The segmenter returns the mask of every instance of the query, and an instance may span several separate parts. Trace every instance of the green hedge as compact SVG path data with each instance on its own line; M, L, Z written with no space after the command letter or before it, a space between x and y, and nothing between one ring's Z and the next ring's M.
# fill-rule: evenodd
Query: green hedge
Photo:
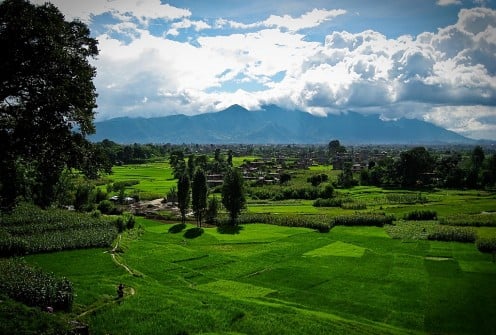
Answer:
M440 226L437 226L433 232L429 233L428 238L429 240L446 241L467 242L471 243L475 242L477 236L476 232L473 228L469 227Z
M462 226L485 227L496 227L496 214L487 214L459 215L442 218L440 220L440 224L444 225L457 226Z
M436 211L426 210L416 210L405 214L404 218L405 220L420 221L436 220L437 216L437 212Z
M381 214L375 214L371 213L369 214L363 213L365 214L359 214L344 216L338 216L333 219L332 224L335 226L339 225L344 226L373 226L382 227L386 224L390 224L394 221L394 217Z
M237 224L245 224L260 223L277 225L281 226L298 227L304 227L318 230L320 232L328 232L331 228L331 219L324 215L285 215L263 214L252 214L244 213L239 216L237 220ZM225 217L219 217L217 222L219 226L228 225L229 223L229 219L226 215Z

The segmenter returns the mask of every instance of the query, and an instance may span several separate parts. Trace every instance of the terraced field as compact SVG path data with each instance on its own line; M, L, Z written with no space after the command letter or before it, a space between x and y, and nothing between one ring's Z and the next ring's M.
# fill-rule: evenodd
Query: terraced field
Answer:
M472 243L464 243L392 239L382 227L335 227L328 233L319 233L309 229L272 226L259 224L242 226L238 234L221 234L214 228L204 228L203 234L187 234L196 229L188 224L182 231L171 225L139 218L140 227L124 235L114 262L111 256L100 249L73 251L30 256L27 260L57 274L69 277L74 284L76 295L75 308L94 334L194 334L198 333L283 334L401 334L409 333L488 334L496 333L496 267L490 255L480 253ZM117 285L122 282L126 287L126 297L118 303L115 299ZM484 228L485 233L493 228Z

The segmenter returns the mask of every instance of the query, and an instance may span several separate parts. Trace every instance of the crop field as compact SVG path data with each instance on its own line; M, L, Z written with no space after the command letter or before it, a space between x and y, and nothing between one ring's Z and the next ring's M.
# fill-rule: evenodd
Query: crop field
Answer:
M261 218L269 214L273 224L288 218L326 220L330 231L321 232L309 228L280 226L259 223L240 225L238 231L226 233L214 227L197 228L191 224L182 225L175 221L160 222L137 217L135 228L121 233L111 247L41 253L22 257L27 265L43 269L49 278L68 278L73 293L72 310L68 317L89 325L91 334L430 334L496 334L496 265L493 254L479 252L478 239L495 242L496 236L496 193L487 191L435 189L423 192L365 186L357 186L349 189L334 189L334 197L342 202L334 207L316 207L313 200L293 199L280 200L248 198L243 215ZM114 167L114 173L106 178L106 182L140 181L125 189L127 194L138 192L142 198L160 198L177 183L167 162ZM380 227L332 225L338 218L367 217L367 215L395 218L393 222ZM293 172L291 184L307 188L307 178L315 173L327 173L332 180L337 174L326 166L312 166L310 170ZM19 229L14 224L7 232L13 239L22 237L29 246L27 235L14 235ZM124 283L124 298L117 299L117 286ZM50 315L36 315L37 322L49 322ZM277 190L285 186L268 184L267 189ZM43 228L32 223L28 228L35 232ZM10 304L0 311L7 316ZM416 214L420 221L405 218ZM241 164L244 159L236 158L234 165ZM5 329L16 329L6 323Z
M160 334L231 333L262 334L363 334L443 333L448 334L490 334L496 332L496 266L489 255L480 253L472 243L392 239L382 227L335 227L327 234L304 228L292 228L259 224L243 225L238 234L220 234L216 228L205 228L200 236L189 238L187 232L196 228L189 224L180 232L172 225L139 218L139 228L124 234L121 243L122 252L116 256L117 263L101 249L70 251L25 257L28 262L71 279L76 295L74 303L76 311L95 334L128 334L149 333ZM127 288L124 300L115 302L116 288L121 281Z
M114 166L112 170L113 173L106 178L108 181L119 182L133 180L139 181L139 183L127 188L127 192L132 193L138 193L142 199L151 199L164 197L168 190L172 187L177 185L177 180L174 179L169 163L165 162L154 162L154 163L118 166Z

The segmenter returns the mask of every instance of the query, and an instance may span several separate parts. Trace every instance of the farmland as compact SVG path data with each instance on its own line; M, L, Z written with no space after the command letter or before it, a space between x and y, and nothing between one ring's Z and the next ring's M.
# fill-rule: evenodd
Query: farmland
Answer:
M199 229L192 224L180 225L173 215L169 221L163 222L137 217L134 229L123 232L113 245L114 252L99 248L36 254L23 257L26 264L43 270L53 276L70 280L74 294L71 313L62 315L89 326L92 334L194 334L198 333L293 334L363 334L441 333L446 334L490 333L496 332L495 280L496 266L491 255L478 250L473 239L492 240L496 236L495 193L487 191L434 189L425 191L391 190L373 186L357 186L352 188L336 190L334 196L348 202L365 204L356 210L345 206L316 207L313 200L292 199L276 201L249 198L239 222L269 222L273 224L241 224L237 230L226 234L213 225ZM167 162L155 162L147 164L118 166L106 180L115 182L140 181L127 187L125 192L162 195L177 183ZM392 224L374 226L345 226L354 218L363 220L369 215L395 218ZM303 185L310 174L328 172L335 179L335 171L323 165L293 175L293 183ZM436 218L425 221L404 220L408 213L436 213ZM301 221L327 224L331 231L287 226L292 225L318 227ZM437 241L431 238L453 238L465 241L468 231L472 235L466 243ZM117 285L124 284L124 299L117 299ZM48 324L64 323L57 317ZM10 233L25 229L13 226ZM36 317L43 324L45 315ZM238 158L235 164L242 164L243 160ZM9 322L2 331L8 331Z
M123 251L118 260L132 270L132 275L112 261L111 257L98 249L29 256L26 261L72 279L75 292L75 312L81 314L94 334L133 334L137 333L190 334L205 332L218 333L234 332L252 334L289 333L293 334L360 333L378 334L423 333L493 333L496 326L494 281L496 268L489 255L478 252L474 244L436 241L392 239L382 227L336 227L324 234L304 228L292 228L267 225L243 225L239 234L219 234L216 228L205 228L201 236L191 239L184 237L192 225L187 225L183 231L173 233L172 225L139 218L139 230L126 233L121 241ZM134 295L129 295L120 304L113 301L116 285L121 282L133 289ZM93 308L93 313L83 314Z

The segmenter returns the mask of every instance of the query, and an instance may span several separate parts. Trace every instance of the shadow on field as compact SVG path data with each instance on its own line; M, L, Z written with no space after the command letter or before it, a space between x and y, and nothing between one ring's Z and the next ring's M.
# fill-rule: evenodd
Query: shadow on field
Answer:
M180 223L181 224L176 224L169 228L168 232L174 234L179 233L185 229L186 228L186 224Z
M184 233L184 237L190 239L196 238L200 236L204 233L204 230L202 228L196 227L195 228L191 228L185 231L187 232Z
M239 234L243 227L238 225L234 226L224 225L226 226L221 226L217 227L217 232L221 234L229 234L233 235L235 234Z

